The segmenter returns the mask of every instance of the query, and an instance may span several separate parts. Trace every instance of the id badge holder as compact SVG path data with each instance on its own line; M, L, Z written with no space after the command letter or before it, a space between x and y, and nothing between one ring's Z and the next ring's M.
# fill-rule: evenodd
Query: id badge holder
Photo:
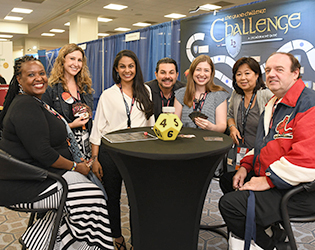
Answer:
M235 169L236 170L238 170L240 167L240 162L243 158L249 151L250 150L246 147L242 146L237 146L236 162Z
M89 139L89 134L88 130L84 129L83 131L82 129L82 142L83 154L86 156L86 160L87 159L91 157L91 149Z

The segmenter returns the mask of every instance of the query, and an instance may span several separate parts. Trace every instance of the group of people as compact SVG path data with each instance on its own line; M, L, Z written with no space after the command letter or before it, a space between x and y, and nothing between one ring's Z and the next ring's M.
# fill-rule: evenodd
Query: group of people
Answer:
M44 67L40 61L31 56L25 56L15 61L14 73L5 101L3 110L0 114L0 121L2 132L2 138L0 142L0 148L17 159L61 175L67 182L69 191L64 210L62 221L59 227L57 240L55 244L55 249L114 249L111 233L110 222L106 202L102 191L85 177L90 171L87 160L83 159L79 162L74 162L67 140L68 136L67 123L60 113L42 100L48 85L48 81ZM36 208L51 209L58 208L60 200L60 195L63 191L60 184L50 180L42 182L38 181L10 181L0 180L0 187L2 192L0 204L11 207L26 208ZM22 235L21 239L28 249L42 250L48 248L43 243L49 242L51 230L50 229L56 214L50 210ZM77 59L71 51L62 59L61 69L56 70L62 71L66 84L69 90L68 81L77 76L77 80L81 79L78 75L82 75L82 64L85 60L83 52ZM64 50L72 51L68 47Z
M285 250L290 249L288 242L284 242L286 235L279 225L281 219L280 203L283 196L289 189L303 182L309 182L315 180L314 154L310 146L315 137L311 131L315 124L314 118L315 112L315 92L305 86L300 74L301 64L291 53L275 52L268 58L265 65L266 83L273 96L267 103L257 123L256 138L252 148L241 161L239 169L235 172L225 173L220 180L220 186L224 194L220 199L219 208L222 216L225 221L230 232L237 237L244 240L246 225L247 209L255 211L255 221L250 222L256 226L256 244L263 250ZM307 216L315 213L315 193L305 191L289 200L288 209L290 216ZM231 120L232 115L228 122L232 126L231 135L236 144L239 139L243 139L244 132L233 132L234 127L239 129L240 123L236 124L237 117ZM257 94L252 98L254 91L248 98L255 99L258 106L257 113L266 93ZM250 131L246 132L249 126L245 126L245 141L250 142ZM246 91L244 87L244 102L246 107ZM236 82L239 74L236 73ZM250 118L248 113L247 124ZM241 75L242 68L239 68Z
M314 156L306 147L314 138L309 131L314 123L312 117L315 104L314 92L306 88L300 77L300 64L292 55L285 53L275 53L266 61L266 88L258 62L248 56L237 60L232 70L234 90L228 103L229 93L222 87L214 83L215 67L208 55L200 55L191 63L187 77L187 84L178 81L178 69L176 61L170 58L158 60L155 73L156 79L145 84L137 55L129 50L123 50L116 55L112 69L113 85L101 94L92 123L93 97L92 83L83 50L75 44L67 44L60 51L48 80L41 61L27 55L16 61L13 76L0 118L1 139L0 148L18 159L63 175L69 186L69 194L59 232L58 249L114 249L123 250L127 249L121 228L120 211L120 202L122 179L117 167L104 147L100 147L102 135L121 129L136 127L153 126L164 106L173 106L184 126L220 132L228 131L236 146L248 152L241 162L238 171L225 173L220 180L220 186L224 194L220 201L220 210L229 230L238 237L244 238L247 200L250 190L255 191L256 204L257 244L264 249L285 249L282 242L266 234L264 229L280 220L279 202L286 190L300 183L315 179L315 172L312 164ZM14 192L14 196L8 195L0 203L7 206L49 208L57 207L62 189L57 182L12 182L0 181L0 188L8 194ZM41 230L42 223L49 225L54 217L48 212L21 237L28 249L42 249L37 243L39 238L49 237L49 232ZM315 212L313 204L308 198L312 193L290 202L290 212L295 215ZM91 170L102 183L108 196L106 201L100 188L85 178ZM203 114L193 119L188 116L194 111ZM69 140L69 134L73 135L73 141ZM76 161L78 150L81 157Z

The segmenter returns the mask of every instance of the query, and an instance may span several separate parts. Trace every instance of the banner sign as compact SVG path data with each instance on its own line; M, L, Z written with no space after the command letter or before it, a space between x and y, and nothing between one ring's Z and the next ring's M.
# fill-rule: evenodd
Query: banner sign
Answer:
M13 42L9 41L0 41L0 74L5 79L7 83L10 83L10 81L14 72L13 71L13 67L14 63L13 58L12 52L13 54Z
M231 92L233 88L232 85L232 68L235 62L240 58L244 56L250 56L257 60L261 66L263 76L265 76L264 72L265 63L270 54L277 51L288 52L294 55L300 62L302 67L301 72L303 79L308 88L315 88L315 45L315 17L314 13L315 5L315 1L311 0L267 0L230 9L229 10L206 14L182 20L181 23L181 70L182 74L181 79L184 80L184 73L189 67L194 58L201 54L206 54L210 56L214 63L216 68L215 77L215 83L224 87Z

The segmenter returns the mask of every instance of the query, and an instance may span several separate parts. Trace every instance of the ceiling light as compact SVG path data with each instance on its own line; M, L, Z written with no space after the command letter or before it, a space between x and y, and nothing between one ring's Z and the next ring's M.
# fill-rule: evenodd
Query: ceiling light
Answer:
M134 23L133 26L137 26L142 27L150 26L152 24L143 22L137 22L139 23Z
M10 35L0 34L0 38L12 38L13 36L14 35Z
M42 33L41 36L49 36L50 37L55 36L55 34L51 33Z
M109 34L107 33L98 33L98 36L102 37L109 36Z
M65 26L70 26L70 22L68 22L63 25Z
M120 31L128 31L132 29L120 27L113 30Z
M5 39L0 38L0 41L7 41L9 40Z
M116 10L122 10L126 8L128 8L128 6L117 4L109 4L103 7L103 8L107 9Z
M16 21L20 21L24 18L20 17L12 16L7 16L3 19L7 20Z
M109 22L113 20L113 19L108 18L98 17L97 20L99 22Z
M207 4L200 6L201 11L202 10L209 11L218 9L222 8L221 6L210 4Z
M51 29L50 32L58 33L62 33L66 31L62 29Z
M13 12L18 13L29 14L33 12L33 10L32 9L18 8L14 8L10 11Z
M189 13L192 14L198 12L200 8L200 6L196 6L195 8L189 10Z
M176 13L172 13L172 14L165 15L164 17L175 19L186 17L186 15Z

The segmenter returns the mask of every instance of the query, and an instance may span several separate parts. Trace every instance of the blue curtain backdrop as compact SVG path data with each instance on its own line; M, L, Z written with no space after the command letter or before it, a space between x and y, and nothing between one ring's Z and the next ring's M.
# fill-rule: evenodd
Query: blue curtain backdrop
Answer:
M94 109L96 109L97 103L102 91L113 85L112 72L113 61L118 52L124 49L133 50L139 59L143 75L145 82L156 78L154 74L157 61L162 58L166 57L170 57L176 60L180 70L180 20L175 20L177 21L168 22L152 26L142 29L126 33L103 38L85 43L86 47L85 54L86 52L87 62L93 83L94 95ZM60 48L46 52L47 68L48 75L50 74L52 67L60 49ZM125 34L139 32L140 32L140 40L127 42L125 40Z
M47 51L46 52L46 71L48 76L49 76L52 69L55 61L58 55L60 48L58 48L53 50Z

